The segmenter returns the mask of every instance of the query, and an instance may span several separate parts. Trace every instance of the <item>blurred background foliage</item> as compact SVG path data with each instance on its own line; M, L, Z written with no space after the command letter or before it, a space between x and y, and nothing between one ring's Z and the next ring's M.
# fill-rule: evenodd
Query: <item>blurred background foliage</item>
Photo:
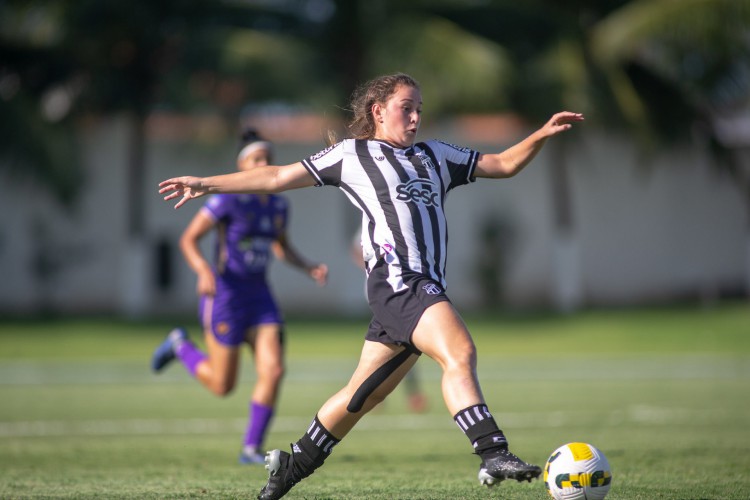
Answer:
M330 114L344 114L354 86L371 77L395 71L406 71L422 82L424 98L432 118L453 114L510 112L537 124L559 108L581 111L600 128L627 132L647 153L687 140L704 142L721 168L728 169L750 194L750 183L717 123L741 110L747 115L750 96L750 1L746 0L507 0L176 0L6 0L0 3L0 162L16 175L29 175L46 185L64 202L71 202L81 184L75 128L88 116L126 115L130 124L130 186L136 197L145 171L146 118L157 109L189 114L217 113L234 125L244 106L275 102ZM130 215L130 232L137 236L144 228L137 197Z

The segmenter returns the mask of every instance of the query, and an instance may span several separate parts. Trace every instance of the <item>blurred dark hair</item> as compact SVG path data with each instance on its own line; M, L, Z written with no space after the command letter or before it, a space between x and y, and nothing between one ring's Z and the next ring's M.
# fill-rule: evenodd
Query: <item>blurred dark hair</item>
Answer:
M247 145L255 142L264 141L268 141L264 138L263 138L255 128L250 127L242 130L239 142L238 151L242 150Z

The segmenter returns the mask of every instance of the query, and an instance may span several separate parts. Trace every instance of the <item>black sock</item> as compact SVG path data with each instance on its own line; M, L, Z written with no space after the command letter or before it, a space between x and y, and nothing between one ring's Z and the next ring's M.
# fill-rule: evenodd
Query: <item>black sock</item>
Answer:
M316 415L306 433L297 442L292 445L293 457L293 477L298 481L312 474L314 470L321 466L332 451L333 447L341 441L336 439L321 423Z
M502 448L507 448L507 440L502 432L497 425L486 405L482 404L478 404L460 411L454 416L454 420L471 442L476 454L481 455Z

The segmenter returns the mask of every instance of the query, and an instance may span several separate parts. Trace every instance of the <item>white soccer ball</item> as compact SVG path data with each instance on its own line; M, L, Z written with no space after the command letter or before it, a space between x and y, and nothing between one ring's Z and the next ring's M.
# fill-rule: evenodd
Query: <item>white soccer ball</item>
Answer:
M612 476L608 460L602 452L590 444L577 442L573 442L564 445L556 449L549 458L545 466L543 477L547 491L554 500L600 500L604 499L610 488Z

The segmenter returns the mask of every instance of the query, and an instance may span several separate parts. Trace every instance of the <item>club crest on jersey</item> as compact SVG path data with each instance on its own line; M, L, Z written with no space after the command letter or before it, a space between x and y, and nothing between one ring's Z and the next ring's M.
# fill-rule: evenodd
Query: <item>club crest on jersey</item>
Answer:
M429 206L439 206L438 199L438 192L434 183L429 179L416 178L411 180L406 183L397 185L396 190L397 194L396 199L400 201L419 203Z
M420 151L415 154L425 168L434 170L435 166L432 161L430 157L423 152L421 151Z
M423 286L422 287L422 288L427 294L432 295L437 295L441 293L442 291L441 287L440 287L434 283L429 283Z

